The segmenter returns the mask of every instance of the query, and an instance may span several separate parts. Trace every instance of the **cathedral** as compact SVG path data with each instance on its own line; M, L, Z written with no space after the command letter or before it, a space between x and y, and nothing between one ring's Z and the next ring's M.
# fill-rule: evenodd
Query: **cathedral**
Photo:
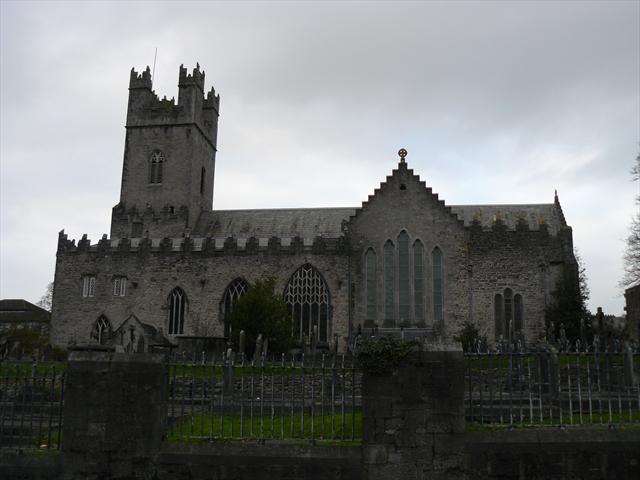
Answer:
M197 351L212 340L225 341L225 314L258 278L272 277L291 311L295 336L303 343L314 333L320 346L335 345L344 352L357 332L368 329L422 336L453 337L465 322L473 322L491 343L515 339L534 343L545 336L544 311L564 265L575 267L571 228L567 224L557 196L549 204L476 205L448 205L408 166L406 150L400 149L398 164L361 206L338 208L314 208L215 210L213 200L220 98L213 89L205 91L205 75L198 66L190 73L180 66L178 101L161 99L153 92L150 68L140 73L131 70L120 198L112 211L110 235L92 243L85 235L75 243L61 230L58 242L51 325L51 342L60 346L93 344L118 345L128 351L147 351L159 346Z

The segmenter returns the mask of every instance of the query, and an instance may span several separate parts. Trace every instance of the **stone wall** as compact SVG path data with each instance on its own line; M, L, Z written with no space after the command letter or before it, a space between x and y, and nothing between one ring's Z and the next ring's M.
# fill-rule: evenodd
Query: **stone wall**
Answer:
M349 332L348 320L349 316L348 257L338 253L315 253L310 249L289 248L282 252L237 250L233 251L191 251L178 245L178 250L154 248L149 251L106 247L58 248L52 318L51 341L57 345L90 343L93 324L101 314L109 319L114 330L132 314L142 322L167 331L167 298L174 287L181 287L187 295L188 303L184 334L190 336L223 336L224 329L219 306L227 286L236 278L240 277L251 283L260 278L276 277L276 292L282 292L290 278L297 269L308 263L316 267L327 283L330 292L331 312L331 337L338 334L340 350L344 350ZM94 275L96 279L95 297L82 297L82 279L83 275ZM113 296L113 278L118 275L127 277L127 291L124 297Z
M168 393L167 375L164 356L156 354L139 354L133 355L85 351L71 353L68 363L64 407L63 444L67 469L90 476L110 475L126 478L139 470L146 470L157 454L166 429Z
M444 204L403 162L398 167L363 205L350 220L348 234L354 253L352 258L356 322L366 327L374 325L383 326L400 326L402 320L409 326L419 326L414 314L414 283L413 246L418 239L424 247L423 264L424 317L426 326L434 325L433 300L433 282L431 253L436 246L443 252L443 270L444 288L443 309L446 332L456 332L463 321L469 318L467 233L462 222ZM409 319L400 319L398 291L399 266L398 251L398 236L403 230L407 232L409 239L409 281L411 313ZM375 319L366 319L366 288L364 276L364 256L368 248L373 248L376 254L377 286L377 314ZM395 247L395 264L394 319L385 319L384 262L384 246L389 239Z
M465 461L468 480L502 480L511 479L534 480L579 479L584 480L607 479L630 480L640 478L640 433L636 430L585 430L581 429L565 430L555 428L505 431L501 432L479 432L466 434Z
M24 451L0 450L0 477L4 480L211 480L385 479L551 480L590 479L635 479L640 477L640 434L638 430L530 429L464 433L464 406L463 365L461 351L426 352L409 364L383 375L365 373L363 383L363 446L318 446L310 444L271 442L225 442L195 445L163 442L167 412L166 366L160 355L131 355L95 352L73 352L68 365L64 412L63 454L34 455Z
M414 366L407 365L387 374L379 375L365 374L363 378L363 448L365 477L369 480L404 479L455 479L463 477L464 424L464 369L462 352L452 349L448 351L421 353Z
M492 343L496 340L495 329L494 298L497 293L503 295L506 288L510 288L514 295L518 294L522 296L524 333L526 341L536 341L544 337L545 331L544 311L551 298L562 264L567 263L575 263L572 250L566 251L566 243L571 241L571 230L551 236L545 228L533 231L523 227L509 232L503 224L498 223L491 229L483 229L478 226L471 226L470 231L471 298L473 315L472 319L480 328L481 333Z

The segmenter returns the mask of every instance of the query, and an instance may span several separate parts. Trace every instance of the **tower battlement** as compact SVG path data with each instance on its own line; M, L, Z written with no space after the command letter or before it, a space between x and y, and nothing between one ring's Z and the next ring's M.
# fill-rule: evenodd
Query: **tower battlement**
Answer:
M142 88L147 89L151 91L152 87L152 80L150 68L148 67L139 74L133 67L130 73L130 78L129 89L137 89Z
M126 126L130 128L161 126L177 126L194 125L215 149L217 138L217 119L219 114L220 98L213 87L205 94L204 86L205 78L205 72L200 70L199 64L190 74L182 64L179 69L178 100L165 98L160 99L152 89L152 78L149 66L140 73L133 68L130 73L129 98Z
M179 68L179 79L178 86L181 87L191 86L192 85L197 87L204 93L205 72L200 70L199 64L197 63L195 68L193 69L192 74L188 74L187 68L186 68L181 64Z

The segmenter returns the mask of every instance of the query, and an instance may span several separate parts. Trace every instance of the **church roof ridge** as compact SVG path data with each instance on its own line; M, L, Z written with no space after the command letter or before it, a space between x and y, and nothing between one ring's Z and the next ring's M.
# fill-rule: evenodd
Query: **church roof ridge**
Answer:
M494 204L488 203L486 204L448 204L448 206L453 208L462 207L541 207L539 206L551 207L555 205L552 203L522 203L500 204Z
M255 212L278 211L307 211L311 210L315 211L338 210L354 210L359 207L353 206L346 207L287 207L265 208L232 209L214 209L207 212L208 214L213 213L241 212Z

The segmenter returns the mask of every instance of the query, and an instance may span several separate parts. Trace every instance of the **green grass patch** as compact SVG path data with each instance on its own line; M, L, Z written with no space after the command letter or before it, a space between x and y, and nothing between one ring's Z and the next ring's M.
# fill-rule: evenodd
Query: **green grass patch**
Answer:
M627 409L621 415L619 411L613 411L610 418L608 411L601 414L594 412L591 419L588 413L583 413L582 418L582 423L580 423L580 416L577 412L571 416L568 414L563 414L561 423L557 415L553 419L545 418L540 422L538 417L531 423L527 418L522 423L515 421L511 424L505 423L501 424L497 423L481 423L477 421L466 423L466 432L501 430L515 428L540 428L557 427L562 426L571 428L576 427L590 429L606 429L611 428L636 429L640 429L640 410L632 410L630 415Z
M329 416L314 415L313 422L310 415L304 415L304 425L302 415L269 416L256 416L252 419L248 416L244 416L242 423L239 416L214 416L197 414L189 417L172 428L167 435L167 440L171 442L207 442L212 439L239 440L281 439L297 441L307 441L312 439L325 445L344 445L348 443L359 445L362 437L362 411L357 411L354 413L336 414L333 419Z
M11 378L21 378L30 377L34 375L40 377L45 376L51 378L55 372L56 377L61 376L61 373L66 371L66 362L45 362L34 364L36 363L20 362L8 362L4 363L0 363L0 377Z
M261 374L268 378L272 376L278 379L282 377L300 376L305 375L318 377L322 376L323 369L318 365L314 368L308 367L297 367L273 365L267 365L263 367L257 366L252 367L247 365L231 367L233 378L239 378L242 376L259 378ZM229 367L207 365L171 364L169 368L169 379L211 379L222 380L225 374L229 371ZM324 371L325 377L329 378L332 373L330 365L326 364ZM344 368L345 375L351 375L351 368ZM336 367L337 373L341 373L341 368Z

